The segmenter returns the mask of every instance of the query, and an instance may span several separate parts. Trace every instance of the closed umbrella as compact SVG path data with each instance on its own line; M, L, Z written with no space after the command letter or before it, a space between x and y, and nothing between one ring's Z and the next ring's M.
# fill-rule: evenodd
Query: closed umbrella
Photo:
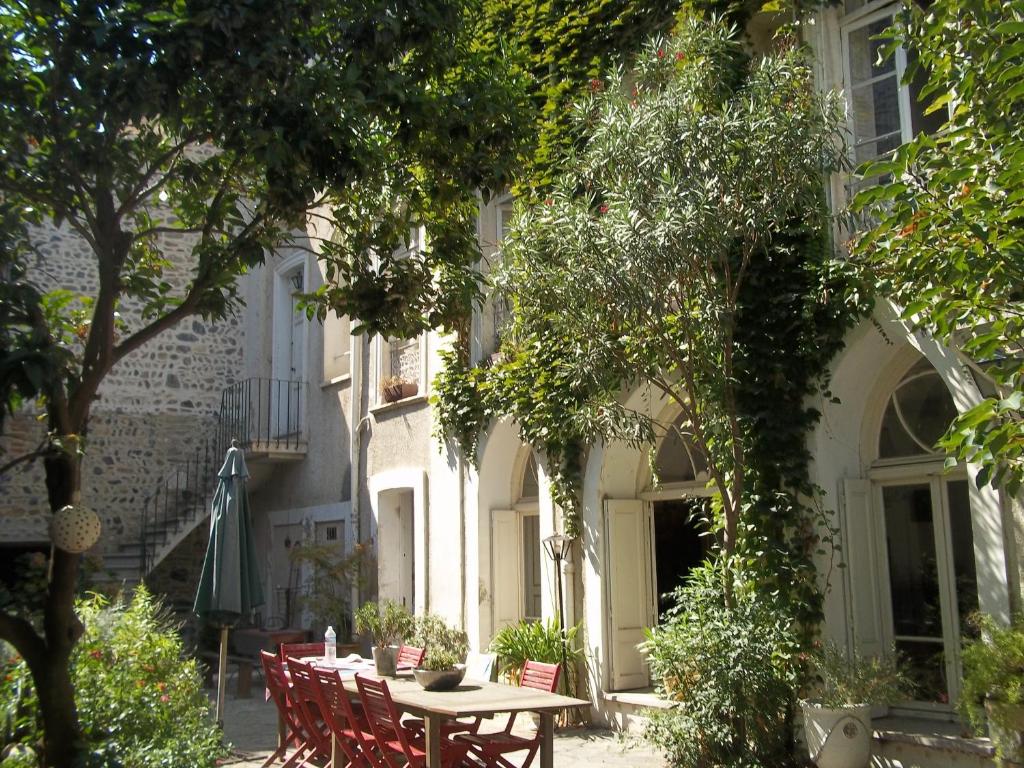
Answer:
M201 618L221 628L220 638L216 716L219 724L223 721L227 651L228 629L254 608L263 604L263 593L256 566L256 555L245 485L248 475L242 449L232 440L232 447L228 449L224 463L218 474L218 484L212 501L210 537L193 611Z

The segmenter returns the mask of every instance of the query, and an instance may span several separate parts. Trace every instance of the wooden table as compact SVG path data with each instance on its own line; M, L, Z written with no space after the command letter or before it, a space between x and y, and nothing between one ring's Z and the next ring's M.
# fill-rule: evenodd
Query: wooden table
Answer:
M499 713L537 712L540 716L540 768L553 768L553 722L555 713L564 708L589 706L589 701L547 692L489 682L465 681L453 691L426 691L407 674L395 678L385 678L392 698L399 709L424 718L425 727L427 768L440 768L441 723L444 719L473 716L489 717ZM357 689L353 674L341 673L346 690L355 693Z

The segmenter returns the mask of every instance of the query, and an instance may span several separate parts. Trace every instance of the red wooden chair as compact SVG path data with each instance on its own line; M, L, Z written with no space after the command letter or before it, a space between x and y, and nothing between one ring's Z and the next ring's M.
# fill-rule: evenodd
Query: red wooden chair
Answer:
M494 733L467 733L454 736L455 743L463 743L467 745L473 757L477 758L490 768L517 768L503 755L524 750L528 751L518 768L527 768L531 763L540 745L541 735L539 731L532 737L515 736L511 732L516 716L512 713L502 731ZM550 664L528 660L524 666L520 679L520 687L526 687L553 693L557 690L561 669L560 664Z
M357 713L337 671L314 668L314 675L317 685L318 700L321 713L352 768L382 768L384 764L377 755L376 741L361 710Z
M414 668L419 667L422 662L425 655L425 649L402 645L397 652L396 663L396 668Z
M288 670L291 682L289 697L300 722L302 734L309 753L302 761L303 766L311 759L329 761L331 757L331 731L321 711L317 693L316 683L312 666L290 656L288 660Z
M324 657L325 653L324 649L325 645L324 642L310 642L308 643L282 643L279 648L279 652L281 661L287 663L287 658L320 657Z
M283 726L278 747L263 764L265 768L285 756L290 746L295 746L295 753L285 761L285 766L291 766L304 759L309 750L305 745L304 727L291 703L288 692L289 684L281 662L274 654L261 650L261 657L268 697L272 700L278 711L279 719Z
M392 699L386 682L357 674L355 678L364 710L377 743L384 766L388 768L426 768L426 746L423 738L401 724L399 714ZM466 759L468 747L442 737L441 746L441 766L452 767L462 765Z

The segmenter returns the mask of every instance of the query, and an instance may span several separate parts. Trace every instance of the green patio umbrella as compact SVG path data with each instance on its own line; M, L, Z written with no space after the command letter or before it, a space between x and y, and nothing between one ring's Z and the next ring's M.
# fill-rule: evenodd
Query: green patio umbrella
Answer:
M219 724L223 721L227 651L228 629L254 608L263 604L263 593L256 566L256 555L245 485L248 476L243 452L233 440L218 475L219 479L212 503L210 537L193 610L201 618L221 628L220 639L216 716Z

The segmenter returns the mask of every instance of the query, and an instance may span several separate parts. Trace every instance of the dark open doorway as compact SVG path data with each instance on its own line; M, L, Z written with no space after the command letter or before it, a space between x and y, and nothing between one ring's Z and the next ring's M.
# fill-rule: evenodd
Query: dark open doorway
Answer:
M654 540L656 571L656 588L659 624L663 619L665 612L674 604L670 593L684 583L690 571L707 557L712 538L701 534L705 529L703 523L694 516L703 506L703 499L674 499L653 502Z

